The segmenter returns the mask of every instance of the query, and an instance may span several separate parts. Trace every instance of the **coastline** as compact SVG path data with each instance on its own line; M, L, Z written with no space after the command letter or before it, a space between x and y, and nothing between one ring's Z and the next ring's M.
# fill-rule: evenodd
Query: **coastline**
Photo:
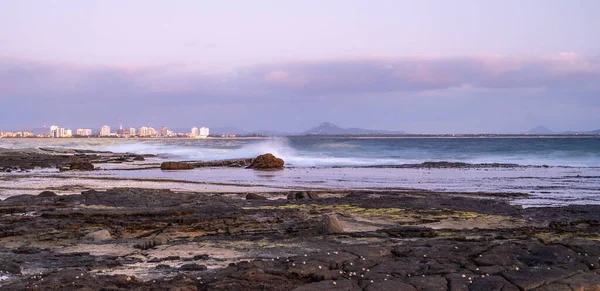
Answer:
M463 176L470 172L492 177L516 172L514 167L444 168L445 164L409 169L377 168L291 168L268 172L245 169L246 161L188 162L197 166L192 170L160 171L160 159L152 155L144 157L130 153L49 148L44 150L11 150L0 166L7 168L12 163L13 172L0 174L4 186L0 191L10 190L12 194L0 202L0 289L79 289L150 290L154 289L193 290L425 290L486 290L490 285L505 290L544 288L590 288L600 285L600 205L574 205L558 207L523 207L514 201L534 201L534 194L521 192L467 191L463 184L460 191L391 187L387 183L406 178L411 171L418 177L435 174L431 179L437 183L456 180L450 173ZM542 177L572 173L573 169L516 167L529 175L537 170ZM72 170L72 163L90 162L94 167L92 171ZM42 168L27 169L32 161L41 161ZM384 181L383 188L372 186Z
M117 140L199 140L212 139L216 140L255 139L286 138L340 138L363 139L401 139L405 138L410 139L426 138L449 139L459 139L498 138L526 138L551 138L556 139L567 138L600 138L600 134L550 134L546 135L532 134L424 134L380 135L295 135L290 135L241 136L229 137L210 136L205 138L185 137L75 137L65 138L35 137L1 137L0 140L20 140L43 139L74 140L87 140L91 139L110 140L116 139Z
M243 169L252 159L234 159L218 161L184 161L195 168L191 171L160 171L160 163L171 159L150 154L114 153L106 151L78 150L59 148L42 148L37 149L26 149L0 150L0 199L19 194L36 194L49 188L60 194L75 194L87 189L108 189L112 187L159 189L172 189L189 192L265 192L315 190L351 191L362 190L373 190L382 191L399 189L435 192L490 193L513 193L527 195L527 199L515 199L512 203L527 207L558 206L573 204L600 204L600 167L526 166L511 164L474 164L451 162L427 162L419 164L376 166L287 167L284 171L264 172ZM95 171L66 171L72 161L92 162ZM134 157L141 157L142 161L134 161ZM9 163L16 163L12 168Z

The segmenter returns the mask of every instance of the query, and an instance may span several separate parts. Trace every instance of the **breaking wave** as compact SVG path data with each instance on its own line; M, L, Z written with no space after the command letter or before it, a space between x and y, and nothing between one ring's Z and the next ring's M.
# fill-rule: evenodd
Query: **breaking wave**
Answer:
M434 161L460 162L473 164L494 163L580 167L600 167L600 139L447 139L375 139L323 138L307 138L203 139L44 139L0 140L0 147L14 148L39 147L60 147L135 153L142 154L157 154L161 159L182 160L204 160L204 161L255 157L260 154L271 153L284 159L288 166L302 167L361 166L376 166L412 164Z

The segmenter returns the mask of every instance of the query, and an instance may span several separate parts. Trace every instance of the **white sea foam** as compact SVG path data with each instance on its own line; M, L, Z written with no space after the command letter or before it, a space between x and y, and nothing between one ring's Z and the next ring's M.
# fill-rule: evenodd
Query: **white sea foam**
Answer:
M596 157L578 157L562 155L546 156L539 156L527 154L516 155L506 154L468 155L454 156L441 154L416 152L412 149L403 149L393 153L393 157L386 157L382 152L377 155L367 155L363 152L353 150L359 147L355 145L338 143L317 144L314 149L295 149L286 138L274 138L246 143L242 145L235 142L216 144L212 144L208 141L204 144L177 145L173 144L139 142L133 143L110 144L101 149L117 152L130 152L142 154L156 154L169 159L176 158L184 160L216 160L254 157L261 154L270 153L285 160L287 165L299 167L361 166L416 164L431 161L463 162L476 164L483 163L506 163L522 165L538 165L584 167L593 167L600 166L600 160Z
M335 157L316 152L298 151L290 145L289 140L285 138L274 138L252 143L249 143L241 147L223 148L219 148L196 146L184 146L157 144L137 143L117 145L104 148L109 151L120 152L132 152L142 154L158 154L166 158L177 158L185 160L214 160L244 158L251 158L262 154L269 153L281 158L290 166L303 167L351 166L386 165L392 165L407 162L407 160L391 159L387 158L347 157ZM351 145L349 146L339 146L342 148L355 147ZM338 147L331 144L326 147Z
M114 152L130 152L142 154L157 154L164 159L195 160L214 160L240 158L249 158L266 153L271 153L284 159L289 166L304 167L357 166L414 164L432 161L440 161L474 163L512 163L522 165L538 165L584 167L600 167L600 152L595 145L596 139L585 140L563 141L554 139L546 141L540 141L524 139L520 140L453 140L431 139L421 140L399 139L372 139L310 138L291 139L281 138L263 139L70 139L22 139L0 140L0 147L16 148L37 147L58 147L113 151ZM536 146L530 146L532 142L537 142Z

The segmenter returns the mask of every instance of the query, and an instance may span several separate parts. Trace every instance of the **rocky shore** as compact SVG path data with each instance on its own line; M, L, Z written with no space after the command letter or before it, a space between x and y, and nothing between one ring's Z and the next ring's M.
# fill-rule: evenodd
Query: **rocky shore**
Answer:
M476 195L407 191L355 191L347 192L321 191L239 194L176 193L169 190L156 190L123 188L104 191L89 190L77 195L55 195L51 192L34 195L13 196L0 203L0 290L94 290L102 288L110 290L528 290L598 290L600 286L600 206L573 206L558 208L521 208L506 204L511 195Z
M12 149L0 148L0 172L26 172L38 168L54 168L62 170L94 170L93 164L118 163L141 161L148 157L155 155L140 155L129 153L115 153L104 151L99 151L59 148L20 149Z
M97 177L108 186L101 189L83 187L77 192L55 194L57 188L49 185L38 195L13 195L0 202L0 290L378 290L600 290L600 206L589 205L554 208L524 208L508 204L513 199L525 199L526 195L515 193L440 193L421 190L332 190L245 192L211 192L175 191L166 189L114 188L109 177ZM63 171L97 171L108 165L121 170L161 169L166 172L221 167L251 168L246 171L283 168L283 161L271 155L258 159L243 159L219 161L141 162L154 156L54 148L16 150L0 149L0 169L4 172L24 172L39 168L54 168ZM474 166L469 164L437 162L420 164L413 167L453 168ZM480 167L513 167L505 164L487 164ZM6 173L2 181L9 181L11 176L30 175ZM67 174L64 179L85 179Z

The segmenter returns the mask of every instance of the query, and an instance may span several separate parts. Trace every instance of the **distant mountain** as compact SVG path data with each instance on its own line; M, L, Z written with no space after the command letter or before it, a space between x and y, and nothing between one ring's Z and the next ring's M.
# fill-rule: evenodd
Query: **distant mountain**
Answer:
M555 134L555 132L545 127L540 125L526 132L528 134Z
M600 129L596 130L585 132L587 134L600 134Z
M406 132L402 131L375 130L359 128L342 128L328 122L324 122L318 126L310 129L301 134L308 135L379 135L406 134Z
M596 130L588 131L567 131L559 133L561 134L566 134L570 135L577 134L592 135L596 135L600 134L600 129Z
M526 132L526 134L550 135L554 134L555 135L573 135L577 134L590 135L595 135L600 134L600 129L596 130L588 131L571 131L555 132L543 126L538 126Z

